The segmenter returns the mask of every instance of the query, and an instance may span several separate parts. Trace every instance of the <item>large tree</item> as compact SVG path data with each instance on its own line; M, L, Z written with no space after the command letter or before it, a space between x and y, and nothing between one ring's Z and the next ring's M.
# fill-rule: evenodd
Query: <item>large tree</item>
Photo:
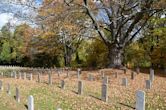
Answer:
M107 47L109 52L108 58L109 56L109 67L121 67L123 66L124 54L124 49L137 38L139 34L146 25L148 20L155 14L163 10L161 7L156 7L159 6L155 4L160 1L156 0L94 0L93 2L88 0L82 0L82 3L77 3L76 1L72 0L71 6L73 6L72 3L76 5L78 5L85 9L87 14L93 22L93 26L96 31L99 35L100 38L104 43ZM70 2L66 0L67 4ZM83 5L80 4L84 3L83 4ZM107 33L109 32L110 34Z

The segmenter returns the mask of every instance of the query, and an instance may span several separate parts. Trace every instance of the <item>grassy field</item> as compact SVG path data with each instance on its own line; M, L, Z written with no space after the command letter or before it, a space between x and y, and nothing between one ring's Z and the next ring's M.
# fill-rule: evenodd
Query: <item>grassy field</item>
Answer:
M100 72L96 71L85 71L81 74L81 78L83 82L84 88L84 95L77 95L77 86L78 82L76 72L70 70L70 76L71 77L67 78L65 73L59 77L55 72L52 76L53 78L53 85L48 85L47 82L48 76L46 73L42 75L42 82L40 83L37 82L37 77L35 74L33 77L33 81L19 79L9 78L4 78L0 77L0 80L3 81L4 90L0 92L0 110L26 110L27 103L27 99L29 95L33 95L35 100L35 110L55 110L58 106L64 110L133 110L135 107L135 94L137 90L142 90L146 92L146 110L166 110L166 77L158 75L156 75L153 84L152 89L148 90L145 89L145 80L149 79L149 74L141 73L136 76L134 80L131 80L131 73L129 70L126 75L120 70L104 70L106 74L110 78L109 83L109 89L108 93L109 95L109 99L108 103L103 102L100 100L101 94L101 87L102 81ZM15 95L15 90L17 86L20 90L21 98L21 102L19 103L16 102L14 97ZM129 85L126 87L122 87L121 82L122 78L128 78ZM88 81L88 74L90 73L94 75L96 81ZM11 95L8 95L6 92L8 82L11 86ZM65 79L65 88L64 90L60 88L60 81ZM118 78L115 78L113 74L115 71L119 73Z

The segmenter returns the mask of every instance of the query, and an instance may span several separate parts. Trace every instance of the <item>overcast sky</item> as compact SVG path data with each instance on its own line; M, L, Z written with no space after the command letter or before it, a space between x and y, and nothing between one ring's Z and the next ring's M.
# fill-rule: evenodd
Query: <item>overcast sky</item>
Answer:
M0 12L0 30L2 27L3 26L10 20L12 23L18 23L18 20L12 16L14 15L10 13L2 13ZM6 1L4 0L0 0L0 6L1 4L0 8L1 7L0 11L4 10L7 10L8 7L11 8L10 4L3 4L1 3ZM22 10L19 6L13 6L14 9L13 9L15 12L16 8L19 10L25 11L26 10ZM36 4L38 4L42 3L43 0L35 0L36 2ZM25 1L27 0L23 0Z

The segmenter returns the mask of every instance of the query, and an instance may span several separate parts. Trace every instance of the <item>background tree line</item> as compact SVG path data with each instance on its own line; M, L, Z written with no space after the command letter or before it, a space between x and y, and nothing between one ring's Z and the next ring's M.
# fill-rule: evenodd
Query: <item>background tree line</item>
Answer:
M103 10L96 9L96 5L89 1L89 5L86 0L82 1L76 0L73 2L66 2L66 3L53 0L44 0L42 6L38 10L38 14L35 21L38 26L34 27L27 24L22 24L13 29L11 28L9 23L2 27L0 35L0 60L1 64L9 64L27 66L41 66L45 67L62 66L77 67L100 68L107 67L113 64L115 66L119 66L122 64L131 67L139 66L144 67L154 66L157 67L166 67L166 38L165 31L166 33L165 23L166 21L165 16L163 13L164 8L163 7L165 2L162 0L156 2L152 0L147 0L147 2L141 2L133 1L126 4L122 7L123 4L116 3L112 3L108 6L103 2L103 6L107 7L114 6L110 8L120 9L115 11L114 18L122 14L118 21L114 21L115 24L110 24L110 19L106 18L102 18L98 17L98 20L94 20L94 16L99 16ZM135 27L129 26L130 22L134 21L138 20L136 23ZM155 9L152 13L148 11L148 13L144 13L148 6L150 10ZM127 21L123 26L119 25L125 21L124 19L131 19L131 21ZM111 18L110 12L108 8L105 10L108 15ZM140 8L144 12L138 13L136 9ZM120 51L116 51L119 49L123 49L123 53L115 53ZM129 18L122 17L123 14L128 14ZM133 31L124 31L124 29L128 30L132 27ZM132 37L130 38L133 33L138 34ZM125 44L123 48L119 48L123 45L120 44ZM94 15L90 15L92 11ZM109 50L112 46L113 50ZM117 29L114 25L117 24ZM84 3L84 6L80 5ZM157 10L160 13L156 13ZM126 34L126 37L122 36ZM118 39L123 41L117 41ZM139 21L140 19L140 23L137 23ZM119 45L115 48L113 47ZM121 56L116 56L119 54ZM130 9L131 6L133 9ZM146 26L143 24L146 23ZM118 62L114 62L118 60Z

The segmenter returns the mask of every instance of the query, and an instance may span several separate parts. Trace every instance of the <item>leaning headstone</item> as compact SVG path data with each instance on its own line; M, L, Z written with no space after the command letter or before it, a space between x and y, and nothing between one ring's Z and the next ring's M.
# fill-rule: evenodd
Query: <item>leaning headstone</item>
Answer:
M108 85L106 84L102 84L102 91L101 96L101 100L105 102L108 102Z
M61 88L64 89L65 89L65 81L63 80L61 80Z
M151 89L152 85L151 80L146 80L146 89Z
M11 93L10 88L10 84L8 82L7 87L7 94L10 95Z
M83 94L83 82L82 81L78 81L78 94L81 95Z
M3 83L0 79L0 91L4 90L3 89Z
M131 75L131 79L134 80L135 74L132 70Z
M104 84L108 84L109 82L109 77L107 76L106 75L103 79L102 83Z
M127 87L128 83L128 82L127 78L122 78L122 86L123 86Z
M154 70L152 69L150 69L150 80L153 81L154 79Z
M30 95L28 98L28 110L34 110L34 100L33 96Z
M19 104L20 100L20 93L18 88L16 86L16 100Z
M50 86L51 84L52 86L52 72L50 71L48 75L49 75L48 81L49 80L48 82Z
M136 110L145 110L145 92L144 91L140 91L140 90L136 92Z

